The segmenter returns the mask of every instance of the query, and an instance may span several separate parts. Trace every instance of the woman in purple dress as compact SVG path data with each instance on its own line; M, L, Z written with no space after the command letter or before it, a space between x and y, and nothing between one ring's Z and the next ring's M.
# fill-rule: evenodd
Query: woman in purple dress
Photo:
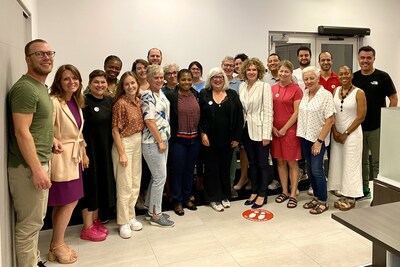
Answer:
M84 98L82 92L82 78L77 68L71 65L62 65L56 73L51 89L50 94L53 104L53 117L54 127L53 156L51 160L51 177L52 185L49 192L48 206L53 206L52 219L53 230L48 259L51 261L58 261L63 264L74 263L77 259L77 253L65 244L64 239L65 231L67 227L74 209L79 200L83 195L82 170L81 158L84 165L88 164L82 132L83 124L82 108L84 107Z

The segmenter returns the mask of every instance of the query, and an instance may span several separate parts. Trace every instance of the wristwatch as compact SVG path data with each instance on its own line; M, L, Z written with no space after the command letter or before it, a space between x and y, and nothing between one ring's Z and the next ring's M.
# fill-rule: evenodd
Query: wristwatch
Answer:
M323 140L322 140L318 138L317 140L319 143L323 143Z

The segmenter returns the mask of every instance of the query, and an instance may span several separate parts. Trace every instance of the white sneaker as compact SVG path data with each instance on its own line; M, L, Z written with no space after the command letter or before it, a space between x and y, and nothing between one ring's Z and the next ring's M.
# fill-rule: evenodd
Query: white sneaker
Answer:
M220 202L210 202L210 205L215 211L220 212L224 211L224 207L222 206Z
M143 226L142 225L140 222L135 219L131 219L129 222L130 229L133 231L137 231L141 230Z
M119 234L121 237L122 238L126 239L131 238L132 232L131 234L131 229L129 224L124 224L126 225L121 225L119 228Z
M308 190L307 189L307 194L311 196L313 196L313 190L311 186L310 186Z
M223 208L230 208L231 205L228 199L223 200L221 202L221 206L222 204Z
M279 183L280 182L274 179L268 186L268 189L273 190L275 190L281 187L281 184Z

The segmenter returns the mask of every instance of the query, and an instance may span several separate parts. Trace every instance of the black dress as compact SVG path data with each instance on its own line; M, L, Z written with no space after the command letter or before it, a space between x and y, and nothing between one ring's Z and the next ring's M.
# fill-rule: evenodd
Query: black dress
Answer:
M86 151L90 161L89 168L84 170L83 174L84 196L81 202L83 208L88 208L89 211L93 211L99 208L99 216L102 220L108 218L108 212L110 208L115 206L116 200L116 190L111 153L113 142L111 125L112 117L112 108L113 102L111 97L106 96L102 99L98 99L89 94L85 96L85 102L86 106L83 110L84 122L83 135L87 144Z
M226 91L227 96L219 105L215 102L212 96L212 90L209 88L202 90L199 97L200 101L201 115L200 126L201 132L207 134L210 145L209 147L204 147L205 155L204 159L205 163L204 189L205 199L208 202L218 202L230 198L230 166L233 150L230 145L232 141L240 142L243 129L243 116L242 105L236 92L230 89Z

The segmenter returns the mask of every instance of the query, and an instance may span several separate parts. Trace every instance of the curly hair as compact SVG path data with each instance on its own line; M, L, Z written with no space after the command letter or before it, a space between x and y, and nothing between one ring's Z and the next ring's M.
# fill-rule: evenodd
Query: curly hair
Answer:
M262 62L257 58L253 57L253 58L245 60L242 64L240 69L240 73L241 77L245 80L247 80L246 74L246 70L251 66L249 65L254 65L256 68L258 72L257 77L257 79L262 80L266 71L266 70Z
M73 95L76 100L77 104L80 108L84 108L85 107L85 103L84 96L82 93L82 78L80 73L78 69L74 66L70 64L67 64L60 66L56 73L52 84L50 90L50 94L51 96L55 96L61 101L66 101L66 93L61 84L62 76L65 71L71 71L74 76L79 80L79 86L77 91L73 93Z

